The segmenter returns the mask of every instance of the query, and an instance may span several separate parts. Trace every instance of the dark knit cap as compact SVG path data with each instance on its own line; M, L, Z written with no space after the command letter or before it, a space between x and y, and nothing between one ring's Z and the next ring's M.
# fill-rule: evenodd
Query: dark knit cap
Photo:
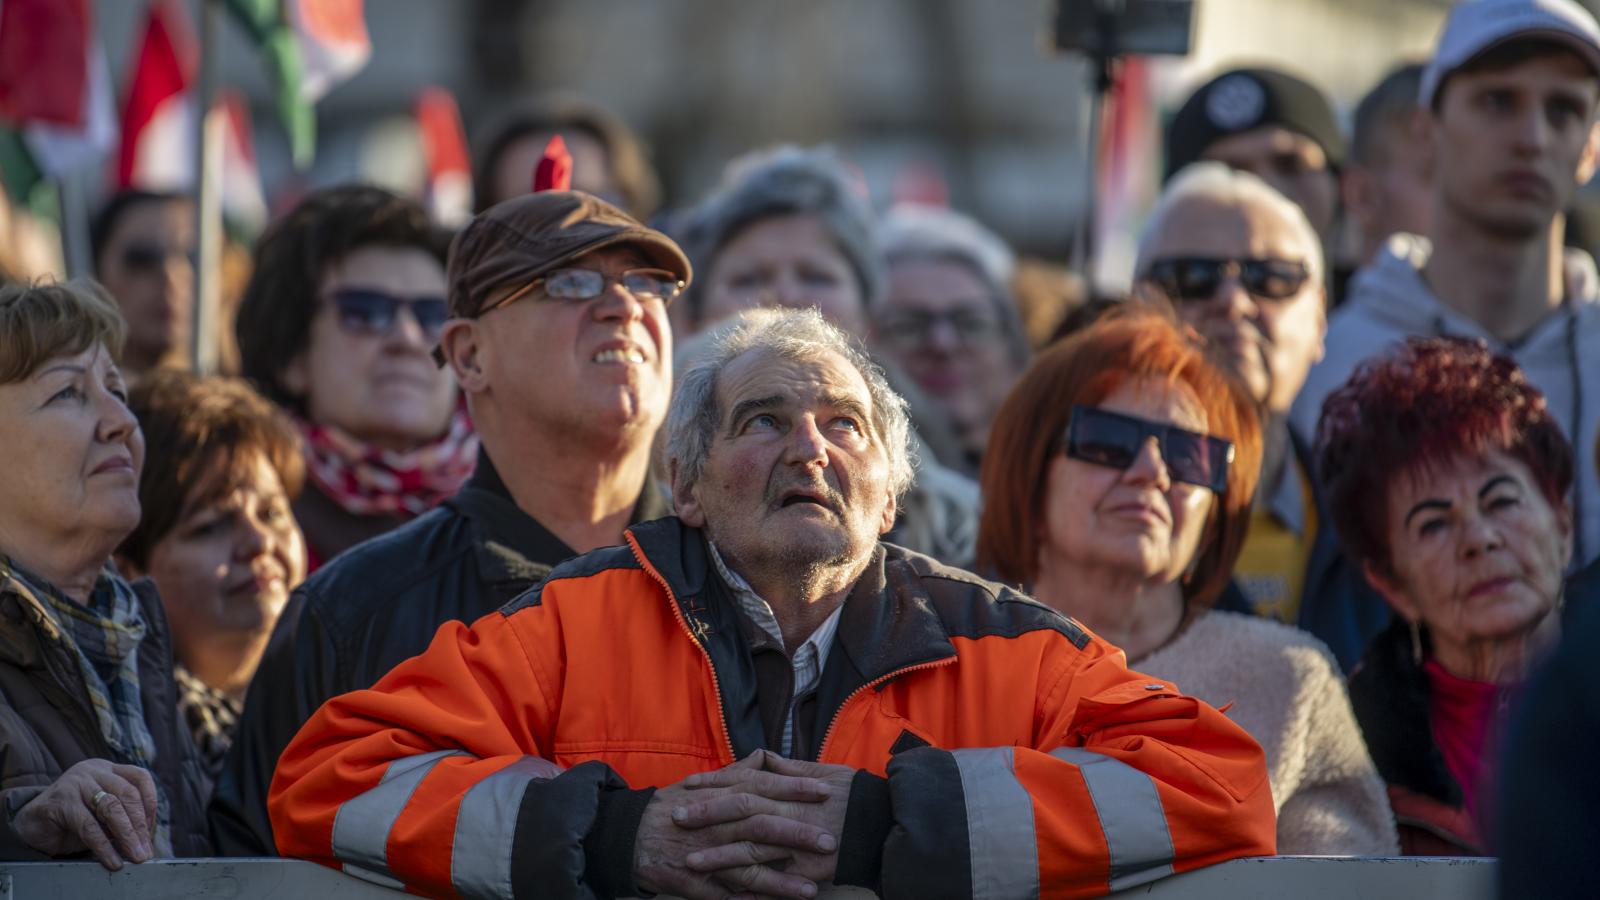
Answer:
M1279 70L1252 68L1227 71L1201 87L1184 103L1168 127L1165 136L1166 165L1163 180L1169 179L1185 166L1200 159L1208 147L1222 138L1264 126L1276 125L1308 137L1320 146L1332 167L1343 165L1347 146L1328 99L1315 86Z

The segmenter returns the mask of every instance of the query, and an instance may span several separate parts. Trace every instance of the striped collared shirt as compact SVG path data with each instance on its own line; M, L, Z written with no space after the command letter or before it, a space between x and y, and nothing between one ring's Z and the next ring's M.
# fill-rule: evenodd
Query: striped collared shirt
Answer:
M842 602L813 633L810 637L789 655L793 676L793 690L784 723L781 752L786 757L792 757L795 704L799 698L816 687L826 662L843 607ZM746 615L780 646L786 647L778 621L770 605L757 594L745 579L727 567L714 545L708 542L712 561L719 574L730 587Z

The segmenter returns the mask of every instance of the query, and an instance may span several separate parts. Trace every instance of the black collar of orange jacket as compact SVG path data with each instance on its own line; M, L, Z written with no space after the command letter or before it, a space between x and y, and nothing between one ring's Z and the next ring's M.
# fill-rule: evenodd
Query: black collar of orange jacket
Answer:
M904 560L905 550L881 542L845 602L829 657L817 689L816 706L818 722L808 747L795 747L796 758L815 758L833 715L853 692L877 680L879 690L902 670L955 656L956 650L916 571ZM723 712L736 757L742 757L763 745L761 724L752 701L755 694L750 650L739 628L734 598L711 564L705 534L672 517L633 526L629 529L645 557L670 588L685 621L709 655L725 700Z

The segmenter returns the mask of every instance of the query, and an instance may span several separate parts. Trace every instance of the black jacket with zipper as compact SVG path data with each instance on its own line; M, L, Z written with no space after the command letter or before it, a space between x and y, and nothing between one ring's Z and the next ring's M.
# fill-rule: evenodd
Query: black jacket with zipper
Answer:
M356 546L325 565L294 592L279 621L248 692L238 730L214 792L209 812L217 853L227 856L277 856L266 806L267 793L279 756L306 720L330 697L372 686L395 665L425 650L439 627L450 620L474 621L540 583L553 567L577 553L516 505L487 455L481 452L475 473L456 496L404 526ZM660 487L647 481L630 522L656 518L670 513Z

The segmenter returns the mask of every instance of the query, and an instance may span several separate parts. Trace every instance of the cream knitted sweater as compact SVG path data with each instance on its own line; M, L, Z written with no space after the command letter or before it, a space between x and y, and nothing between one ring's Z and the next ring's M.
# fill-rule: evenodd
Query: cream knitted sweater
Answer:
M1131 664L1132 668L1175 683L1181 691L1220 708L1232 702L1228 715L1263 745L1278 819L1278 853L1285 855L1399 855L1396 829L1384 786L1370 758L1337 667L1325 645L1307 633L1273 621L1221 611L1203 613L1175 641Z

